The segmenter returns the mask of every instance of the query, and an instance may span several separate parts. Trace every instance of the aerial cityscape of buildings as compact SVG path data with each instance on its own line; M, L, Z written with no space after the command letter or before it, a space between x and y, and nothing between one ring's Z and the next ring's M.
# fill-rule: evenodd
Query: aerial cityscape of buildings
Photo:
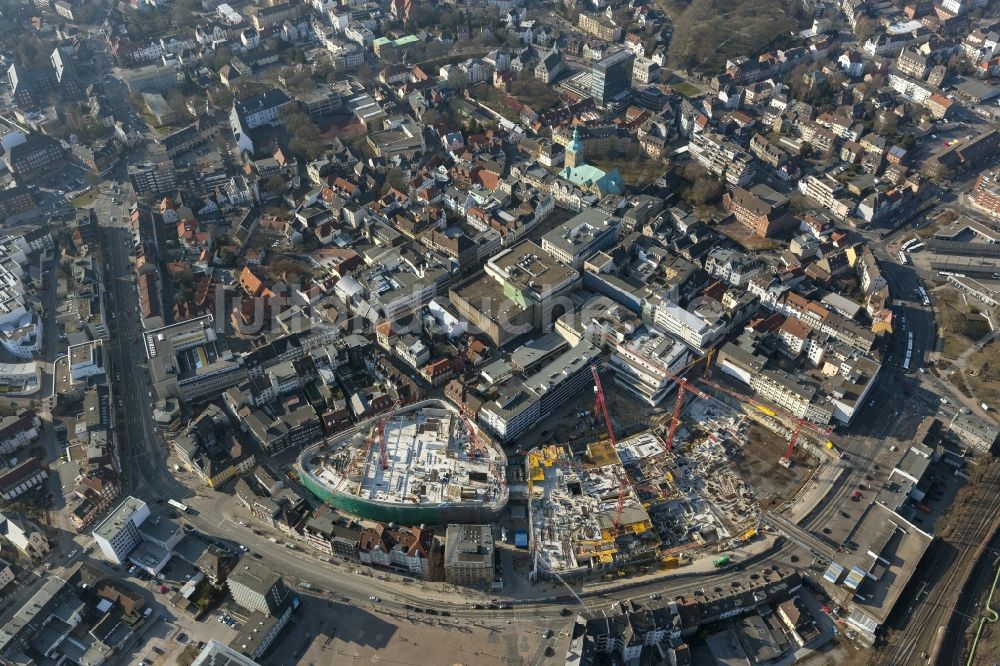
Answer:
M6 0L0 9L0 328L0 663L21 665L365 663L747 664L826 660L886 665L983 663L1000 648L989 626L1000 530L998 311L1000 284L1000 13L986 0L897 3L756 0L725 9L712 2L321 0Z

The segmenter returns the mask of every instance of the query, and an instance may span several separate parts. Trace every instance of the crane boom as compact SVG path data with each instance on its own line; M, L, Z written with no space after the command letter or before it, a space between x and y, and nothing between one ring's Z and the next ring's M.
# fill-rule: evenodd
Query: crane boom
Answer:
M616 440L611 419L608 411L605 396L596 364L591 368L594 381L595 401L595 414L599 413L603 416L611 445L616 447ZM616 530L620 527L625 498L629 484L625 476L616 472L616 479L619 485L614 524Z
M603 416L612 447L616 445L616 441L611 420L608 412L604 394L598 371L596 366L592 366L592 372L594 380L595 400L595 412L599 412Z
M781 416L794 422L794 426L784 455L779 459L779 463L786 468L790 466L795 446L803 428L817 434L828 437L831 432L829 428L824 429L805 418L796 416L782 409L765 405L749 397L702 378L702 382L732 397L742 403L752 406L759 411L771 417ZM827 438L826 442L828 446L832 443Z

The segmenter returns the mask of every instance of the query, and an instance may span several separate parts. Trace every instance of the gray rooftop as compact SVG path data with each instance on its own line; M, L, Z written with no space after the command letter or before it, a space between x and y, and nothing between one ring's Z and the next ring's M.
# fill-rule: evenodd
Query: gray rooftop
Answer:
M242 585L262 595L267 593L274 585L280 581L280 577L276 572L257 562L244 558L238 567L229 574L228 580Z
M109 540L119 533L123 528L126 523L131 522L133 514L145 506L145 502L137 498L131 496L127 498L106 517L94 530L94 535L102 537Z

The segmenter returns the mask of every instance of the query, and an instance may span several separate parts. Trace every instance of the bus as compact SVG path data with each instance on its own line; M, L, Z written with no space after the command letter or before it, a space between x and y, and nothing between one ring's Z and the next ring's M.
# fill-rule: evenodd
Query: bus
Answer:
M908 250L911 246L915 244L920 243L920 239L918 237L914 237L905 242L901 247L901 250Z
M910 252L916 251L921 249L921 248L925 247L925 243L921 242L917 242L917 243L909 247L908 250Z
M184 504L178 501L173 499L168 499L167 504L182 513L187 513L191 510Z
M899 261L902 265L908 265L909 261L907 256L905 252L901 250L898 255Z

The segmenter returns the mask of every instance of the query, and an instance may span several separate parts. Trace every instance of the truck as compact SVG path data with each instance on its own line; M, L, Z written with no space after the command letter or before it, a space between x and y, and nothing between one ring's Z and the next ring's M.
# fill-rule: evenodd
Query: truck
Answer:
M716 559L713 562L714 567L719 568L726 566L730 563L730 556L726 555Z
M980 406L983 410L984 411L989 411L989 404L988 406L985 402L981 402L980 405Z

